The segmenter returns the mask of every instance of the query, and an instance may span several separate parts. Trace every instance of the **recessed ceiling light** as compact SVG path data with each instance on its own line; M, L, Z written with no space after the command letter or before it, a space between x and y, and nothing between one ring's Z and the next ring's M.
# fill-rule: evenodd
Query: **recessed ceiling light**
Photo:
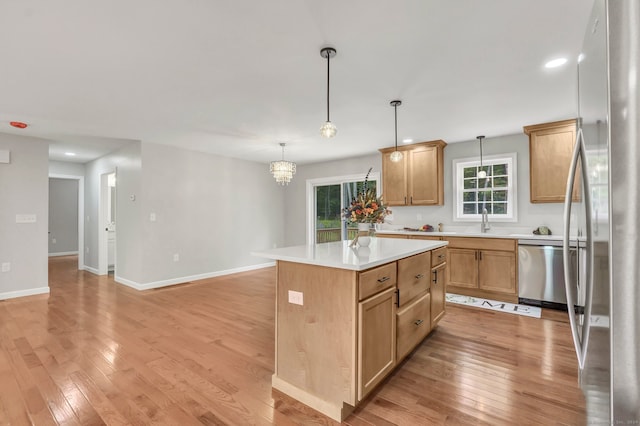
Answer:
M68 156L76 156L76 153L72 152L65 152L65 155Z
M545 68L555 68L563 65L568 62L566 58L557 58L549 61L545 64Z
M406 144L414 142L413 141L413 139L409 138L405 138L401 141Z

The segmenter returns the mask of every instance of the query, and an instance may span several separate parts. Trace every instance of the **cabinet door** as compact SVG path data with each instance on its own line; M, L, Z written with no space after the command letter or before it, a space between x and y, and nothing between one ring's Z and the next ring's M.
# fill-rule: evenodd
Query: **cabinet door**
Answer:
M427 252L399 260L398 265L397 284L398 290L399 308L413 300L417 296L423 293L429 289L430 281L431 259L431 252Z
M448 264L447 272L448 278L447 283L452 286L475 288L478 288L478 271L477 250L467 249L448 248Z
M401 206L407 204L407 152L404 152L402 160L396 163L392 162L390 158L391 153L383 153L382 158L383 167L382 174L382 179L383 183L382 190L383 201L390 206Z
M563 202L565 195L567 178L576 137L575 120L569 120L565 122L557 122L525 127L525 132L529 133L530 173L530 198L532 203ZM579 186L574 184L574 201L578 201Z
M359 303L358 352L358 400L362 400L396 365L396 329L395 286L379 294Z
M431 328L434 328L439 320L444 316L445 310L446 277L446 263L442 263L432 269L432 277L430 293L431 293Z
M427 336L431 329L430 320L430 295L427 291L413 302L398 312L397 317L397 358L398 362L401 360L410 352Z
M409 175L408 179L409 191L409 205L436 205L441 204L439 190L439 148L434 146L418 148L409 151Z
M516 294L516 258L514 252L484 250L479 252L479 275L478 282L481 289L509 294Z

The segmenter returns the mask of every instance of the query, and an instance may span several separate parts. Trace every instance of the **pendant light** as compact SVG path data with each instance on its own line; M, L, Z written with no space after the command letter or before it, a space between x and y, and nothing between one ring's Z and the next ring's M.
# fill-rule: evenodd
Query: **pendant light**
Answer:
M320 131L320 135L325 138L331 138L335 136L337 132L337 128L335 126L330 120L329 94L330 92L330 58L334 57L337 53L335 49L330 47L325 48L321 49L320 53L322 57L327 59L327 119L325 123L321 126Z
M483 161L482 140L486 137L482 135L475 137L479 140L480 146L480 169L477 175L478 179L485 179L487 176L486 171L483 170Z
M296 172L296 163L284 160L284 151L285 143L278 144L282 147L282 159L279 161L272 161L270 164L270 171L273 176L278 184L283 185L288 185L291 180Z
M397 106L401 105L403 103L399 100L395 100L390 102L390 105L394 107L395 117L395 150L390 156L390 160L393 162L398 162L402 160L403 156L402 152L398 151L397 148L397 139L398 141L397 132Z

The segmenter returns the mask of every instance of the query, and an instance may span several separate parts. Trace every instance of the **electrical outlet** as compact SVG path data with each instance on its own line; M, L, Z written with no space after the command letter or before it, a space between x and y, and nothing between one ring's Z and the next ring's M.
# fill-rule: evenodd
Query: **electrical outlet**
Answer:
M1 272L9 272L11 268L11 264L9 262L5 262L1 264Z
M156 220L156 213L150 213L150 220L151 222L155 222Z
M53 238L52 240L52 244L56 244L57 242L56 238Z
M179 260L179 255L180 254L176 253L173 256L173 260L174 262L178 262Z
M303 293L301 292L289 290L288 293L288 299L289 303L300 305L303 305Z

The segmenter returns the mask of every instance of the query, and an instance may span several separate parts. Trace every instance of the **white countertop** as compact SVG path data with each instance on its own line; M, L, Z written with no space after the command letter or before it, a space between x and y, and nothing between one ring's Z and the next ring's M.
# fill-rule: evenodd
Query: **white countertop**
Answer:
M508 233L508 231L496 230L490 230L486 233L476 232L439 232L435 231L431 232L419 231L393 230L377 230L376 234L414 235L425 236L459 237L470 237L493 238L520 239L537 240L553 240L562 241L562 235L541 235L517 233Z
M359 271L364 270L447 245L447 241L435 241L402 239L380 238L372 237L369 247L349 247L350 241L344 241L310 245L305 245L286 247L251 253L252 255L264 258L335 268Z

